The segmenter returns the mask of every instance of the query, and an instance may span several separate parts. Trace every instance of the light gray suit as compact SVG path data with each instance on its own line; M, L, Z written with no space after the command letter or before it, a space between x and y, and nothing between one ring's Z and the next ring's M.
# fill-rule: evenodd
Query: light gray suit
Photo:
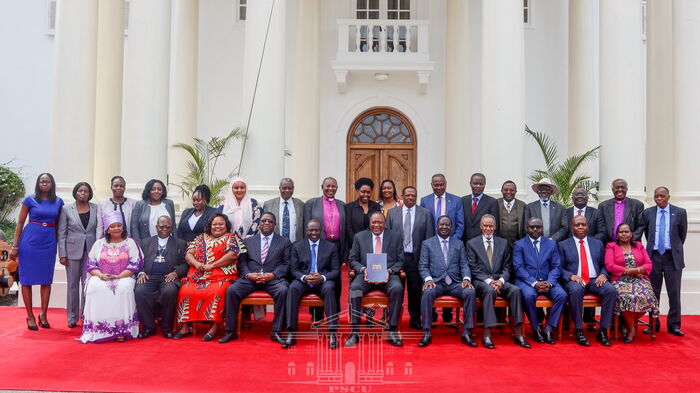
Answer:
M59 257L69 259L66 266L67 286L67 316L69 325L78 322L84 302L85 263L88 254L96 239L97 215L97 206L89 202L90 215L87 228L83 227L75 202L68 205L63 206L58 225L58 251Z
M296 217L296 228L294 241L298 241L304 239L305 230L304 221L304 202L297 198L291 198ZM279 213L280 209L280 197L277 197L264 202L263 207L264 212L269 212L274 214L277 219L277 224L275 227L275 234L281 235L282 222L283 218Z

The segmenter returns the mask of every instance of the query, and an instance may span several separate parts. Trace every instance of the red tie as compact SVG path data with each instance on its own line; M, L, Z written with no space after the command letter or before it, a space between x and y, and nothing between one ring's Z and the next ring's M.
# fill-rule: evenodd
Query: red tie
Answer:
M584 244L584 240L580 238L579 242L580 246L581 272L581 277L583 281L587 284L589 283L590 279L589 269L587 256L586 251Z
M478 197L473 197L473 201L471 209L472 214L474 214L477 208Z
M375 254L381 254L382 252L382 241L380 236L376 236L376 241L374 251Z

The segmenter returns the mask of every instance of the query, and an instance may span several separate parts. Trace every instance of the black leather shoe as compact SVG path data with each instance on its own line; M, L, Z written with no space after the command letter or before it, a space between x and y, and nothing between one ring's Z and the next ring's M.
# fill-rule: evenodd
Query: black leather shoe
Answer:
M345 347L352 347L356 346L359 341L359 333L355 332L352 332L348 337L344 344Z
M418 343L418 347L425 347L431 344L432 340L432 338L431 334L426 332L427 333L424 333L422 337Z
M495 346L491 338L492 337L483 337L482 340L483 346L488 349L494 349L495 347Z
M209 342L213 340L214 340L216 333L212 333L208 332L202 337L202 341L205 342Z
M139 339L143 339L147 338L156 334L156 332L157 331L148 329L139 333L137 337Z
M163 335L163 337L167 339L171 339L174 338L174 334L171 332L164 332Z
M576 340L579 345L584 346L590 346L590 342L587 339L582 329L577 329L576 332Z
M660 332L660 321L657 319L659 318L653 318L652 321L653 321L652 324L656 329L656 333ZM643 332L645 334L651 334L652 332L652 326L648 326Z
M611 343L609 339L607 334L606 329L600 329L596 337L596 341L600 343L604 346L611 346Z
M545 343L545 341L544 332L540 329L538 327L538 329L534 331L533 336L534 334L534 338L537 343Z
M332 349L337 349L338 345L337 333L331 332L329 338L329 348Z
M281 336L279 332L272 332L270 336L270 340L274 342L276 342L282 345L286 344L286 340Z
M548 330L545 330L543 333L544 338L544 342L548 344L553 345L555 344L555 340L554 340L552 331Z
M477 344L469 334L463 334L460 341L466 345L472 347L477 347Z
M669 333L676 336L683 337L684 335L684 334L681 330L676 328L676 329L669 330Z
M224 336L219 339L218 342L223 344L238 339L238 335L237 332L233 331L227 331Z
M388 335L387 340L390 344L394 346L399 347L403 345L401 339L400 335L398 331L389 331Z
M292 347L297 344L296 343L296 337L294 333L293 332L289 332L286 339L283 343L282 346L283 349L287 349Z
M633 338L624 337L623 340L624 343L627 344L631 344L633 342Z
M515 344L520 346L524 348L531 348L531 344L526 340L524 336L520 336L515 338L514 341Z
M75 322L69 322L68 325L69 328L75 328L77 325L77 323Z
M189 331L185 333L176 332L178 333L174 334L173 339L178 340L188 336L189 336L193 335L192 330Z

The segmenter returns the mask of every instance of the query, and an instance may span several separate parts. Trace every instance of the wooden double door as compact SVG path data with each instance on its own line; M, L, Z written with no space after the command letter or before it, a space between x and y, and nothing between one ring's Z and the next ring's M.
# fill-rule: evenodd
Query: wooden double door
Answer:
M403 187L410 185L415 185L416 178L415 157L415 148L414 144L392 143L385 144L373 143L355 144L349 145L347 168L348 168L346 201L349 202L357 199L357 194L354 188L354 183L358 178L365 177L372 179L375 184L371 200L380 201L380 182L385 179L390 179L394 181L397 193L400 198Z

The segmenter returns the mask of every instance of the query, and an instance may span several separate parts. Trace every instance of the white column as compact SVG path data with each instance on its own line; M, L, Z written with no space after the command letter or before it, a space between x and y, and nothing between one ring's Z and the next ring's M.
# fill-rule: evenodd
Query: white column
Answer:
M644 96L644 59L642 35L642 9L639 0L600 0L600 133L601 149L600 164L601 200L611 197L611 182L617 178L624 178L629 184L628 196L644 200L646 196L644 189L645 181L645 161Z
M292 100L289 105L291 132L291 137L287 139L291 144L290 170L286 171L295 182L295 196L304 199L308 199L318 195L320 182L319 177L320 99L319 78L320 12L320 0L297 0L294 4L296 9L295 18L296 25L294 29L288 29L289 34L295 34L294 45L294 62L290 84Z
M52 111L51 170L58 184L58 192L72 200L71 193L73 187L78 181L92 181L95 115L95 90L97 39L97 2L90 0L81 0L65 1L58 1L57 9L54 64L54 78Z
M524 183L523 147L525 140L524 130L525 122L524 99L524 36L522 0L491 0L482 2L482 77L481 94L482 108L481 151L485 153L481 158L481 169L488 177L487 193L498 195L501 183L508 179L515 181L524 194L525 190Z
M248 181L250 191L259 199L264 199L278 194L279 179L284 176L284 164L285 146L284 142L286 81L285 42L285 28L286 2L281 0L257 0L248 2L245 32L245 40L242 103L242 124L246 124L257 85L248 133L248 138L240 170L241 175ZM269 33L265 44L266 33L271 15ZM260 67L264 47L264 56Z
M129 28L126 49L124 92L124 106L121 161L123 175L126 179L129 193L133 196L140 193L146 181L152 178L158 178L166 182L168 138L167 132L168 124L169 71L171 4L169 0L130 0Z
M698 95L700 88L700 76L698 72L700 68L700 2L693 0L675 0L673 4L673 61L675 118L675 148L676 190L672 189L673 202L685 207L695 213L700 213L700 187L697 183L697 174L700 167L700 156L697 147L700 142L700 102Z
M596 107L596 59L595 46L594 21L595 0L569 0L569 75L568 94L569 102L568 121L569 125L568 136L568 147L569 155L584 153L596 146L597 116ZM580 173L596 178L595 164L592 160L582 165Z
M170 91L168 126L168 138L167 142L168 150L167 167L169 182L178 183L187 172L186 163L189 159L189 155L181 149L176 149L171 146L177 143L192 143L196 134L197 122L197 64L198 42L199 0L172 0L171 58L170 73ZM173 193L172 198L180 198Z
M449 82L446 86L446 103L445 112L446 116L445 141L445 174L455 187L461 190L468 181L470 174L474 172L474 168L470 168L470 161L465 159L465 153L472 150L470 146L474 142L470 128L471 118L470 81L472 77L469 66L470 58L473 54L470 50L469 28L465 23L469 18L469 2L461 0L448 0L447 7L446 78ZM496 183L489 180L488 185L491 186Z
M121 143L122 97L124 39L123 0L99 0L98 7L97 50L97 60L95 106L95 126L94 153L97 158L94 163L93 178L93 187L97 198L101 200L111 195L109 180L113 176L120 173Z

